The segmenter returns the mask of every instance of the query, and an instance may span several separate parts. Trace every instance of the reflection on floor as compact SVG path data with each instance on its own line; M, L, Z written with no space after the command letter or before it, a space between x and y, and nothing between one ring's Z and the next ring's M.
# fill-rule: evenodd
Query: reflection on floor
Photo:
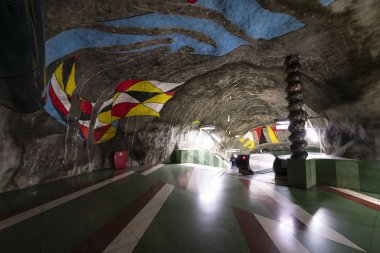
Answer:
M220 168L188 164L184 165L168 165L158 164L149 167L117 172L104 170L22 190L0 194L0 238L1 252L186 252L380 252L380 203L378 194L369 194L329 187L317 187L309 191L291 188L275 184L272 173L243 177Z
M250 176L241 176L241 178L246 178L250 179L254 181L258 181L263 182L275 184L276 183L275 176L273 172L269 173L261 174L257 174Z

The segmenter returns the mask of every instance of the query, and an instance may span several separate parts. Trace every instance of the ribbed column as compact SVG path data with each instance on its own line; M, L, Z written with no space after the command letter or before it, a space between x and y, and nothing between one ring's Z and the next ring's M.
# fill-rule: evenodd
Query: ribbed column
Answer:
M306 134L305 128L305 124L308 116L306 112L303 108L304 104L303 96L300 70L301 66L299 62L300 58L298 55L291 55L286 58L284 65L285 64L287 75L286 81L288 85L286 89L287 94L288 108L289 113L288 118L290 122L288 129L291 133L289 139L291 143L290 148L291 154L292 152L291 159L306 159L308 155L305 149L307 145L305 138Z

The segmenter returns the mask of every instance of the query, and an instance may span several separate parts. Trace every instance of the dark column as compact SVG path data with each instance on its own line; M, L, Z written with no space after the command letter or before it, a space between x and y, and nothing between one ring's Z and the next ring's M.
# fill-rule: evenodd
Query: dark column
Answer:
M287 93L288 108L289 112L288 118L290 122L288 129L290 132L289 140L291 141L290 150L292 154L291 157L293 159L306 159L308 155L305 149L308 143L304 139L306 135L305 126L306 121L308 116L306 112L303 108L304 105L303 96L300 70L301 66L299 62L299 55L291 55L286 58L285 63L287 75L286 81L288 85L286 89Z
M0 0L0 103L13 110L20 112L32 112L39 109L43 106L41 95L45 82L44 74L45 70L45 60L44 15L43 0Z

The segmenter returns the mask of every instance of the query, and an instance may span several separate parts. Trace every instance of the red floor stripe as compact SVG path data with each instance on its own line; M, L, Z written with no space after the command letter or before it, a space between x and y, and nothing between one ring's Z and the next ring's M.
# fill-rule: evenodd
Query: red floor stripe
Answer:
M304 231L308 230L308 227L291 213L291 212L287 210L270 197L265 194L260 188L256 187L254 192L251 191L262 204L275 216L277 220L281 221L286 219L287 220L291 220L294 227L300 230ZM240 180L246 187L250 189L251 185L251 180L245 179L240 179Z
M243 233L251 252L260 253L269 253L280 252L276 247L261 225L253 214L236 207L232 207L236 218Z
M186 190L189 183L191 177L193 173L194 169L193 167L189 167L185 170L187 171L181 175L180 176L178 179L177 184L176 186L180 187Z
M380 205L364 200L355 196L350 195L346 193L342 192L332 188L324 186L318 186L322 189L329 192L334 193L343 197L346 199L350 200L359 204L375 210L380 211Z
M129 206L124 209L117 215L113 219L108 222L101 228L88 238L80 245L71 252L76 253L89 253L102 252L114 239L132 220L144 207L154 196L166 183L159 181L151 186L151 187L142 194L135 199Z
M78 186L63 192L58 193L47 197L43 199L26 205L9 211L9 212L2 214L0 214L0 220L3 220L23 212L28 211L28 210L44 204L46 203L62 197L81 190L83 189L99 183L101 182L117 176L126 172L125 170L121 170L119 171L115 171L114 175L110 176L91 182L90 183Z

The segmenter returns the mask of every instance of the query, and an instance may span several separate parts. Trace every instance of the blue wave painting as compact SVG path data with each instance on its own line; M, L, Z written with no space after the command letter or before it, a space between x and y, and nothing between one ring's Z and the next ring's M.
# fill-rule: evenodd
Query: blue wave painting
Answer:
M115 27L156 28L182 28L199 32L209 37L216 43L215 47L197 40L189 36L181 34L172 34L151 36L147 35L137 35L110 33L84 28L78 28L65 31L54 36L46 42L46 63L47 65L61 58L78 50L86 48L98 48L112 46L128 45L153 39L162 38L171 38L175 41L169 45L164 44L160 46L168 46L171 52L176 52L180 47L188 46L194 49L193 54L217 56L223 56L243 45L248 45L249 43L225 30L223 26L211 20L175 15L167 15L156 13L149 14L117 20L105 22L103 24ZM239 27L249 36L253 38L261 38L269 40L281 36L304 26L301 22L297 21L294 17L284 14L274 13L264 9L254 0L198 0L196 5L212 9L223 14L228 20ZM161 45L157 45L125 52L118 52L122 53L146 51ZM333 0L320 0L321 4L326 6L335 1Z
M222 13L227 20L239 27L249 36L253 38L260 38L270 40L296 30L303 27L305 25L298 21L293 17L289 15L271 12L263 8L254 0L212 0L214 1L206 0L200 0L196 2L197 6L205 7L216 11Z
M320 0L321 5L326 6L330 5L332 3L336 1L334 0Z
M180 34L172 34L151 36L109 33L85 28L79 28L68 30L58 34L50 39L46 43L46 64L48 65L54 61L78 50L86 48L96 48L109 46L128 45L153 39L162 38L171 38L175 41L167 46L172 53L185 46L191 46L194 50L193 54L217 56L222 56L243 45L248 45L247 42L232 34L225 30L224 27L210 20L193 18L181 16L164 15L155 13L145 15L107 22L106 21L105 25L117 27L161 28L184 28L200 32L206 35L215 41L216 47L210 45L199 41L191 37ZM143 52L143 49L138 50Z

